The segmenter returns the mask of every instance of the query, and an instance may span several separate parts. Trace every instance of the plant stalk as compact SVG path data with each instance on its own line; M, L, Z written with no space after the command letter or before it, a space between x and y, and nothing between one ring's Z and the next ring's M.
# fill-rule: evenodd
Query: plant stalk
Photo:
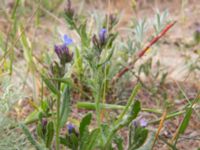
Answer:
M77 102L77 108L83 109L94 110L95 110L95 103L87 102ZM100 103L100 107L103 109L119 110L122 110L126 107L125 106L113 104L106 104ZM158 109L145 108L141 108L141 111L147 112L154 113L161 115L162 115L162 110Z
M61 95L60 97L60 91L57 96L57 101L56 116L56 150L59 150L60 144L59 138L60 130L60 99ZM59 84L59 90L60 88L60 82Z

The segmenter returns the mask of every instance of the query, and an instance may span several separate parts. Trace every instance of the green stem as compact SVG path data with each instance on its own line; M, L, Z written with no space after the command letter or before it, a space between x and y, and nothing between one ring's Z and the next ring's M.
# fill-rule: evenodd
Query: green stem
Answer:
M77 108L84 109L95 110L95 103L87 102L77 102ZM123 110L125 107L126 106L111 104L104 104L100 103L100 108L105 109L119 110ZM142 108L141 107L141 111L153 113L160 114L160 115L162 114L162 110L158 109Z
M59 150L60 141L59 141L60 127L60 92L57 97L57 110L56 115L57 113L57 117L56 120L57 118L56 127L56 150Z
M166 120L167 120L180 115L185 113L185 110L181 110L183 111L180 111L168 114L165 119ZM147 123L150 124L156 124L160 122L161 118L158 119Z
M120 115L117 121L116 120L116 124L120 122L121 121L123 117L126 113L128 111L129 107L132 103L133 102L136 95L141 87L140 83L139 85L138 83L134 88L132 92L130 97L129 98L127 103L123 110L123 111Z
M101 125L101 121L100 117L101 113L100 115L101 111L100 104L100 91L97 96L96 100L95 104L96 102L96 107L97 119L98 127L102 126Z
M175 146L168 142L167 141L166 139L159 135L158 138L159 136L159 140L160 139L166 144L173 150L178 150Z

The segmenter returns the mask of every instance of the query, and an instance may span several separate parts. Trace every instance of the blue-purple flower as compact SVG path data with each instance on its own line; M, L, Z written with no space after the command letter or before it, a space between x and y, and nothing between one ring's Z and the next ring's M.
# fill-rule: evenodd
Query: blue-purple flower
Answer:
M73 40L65 34L63 36L63 40L64 44L68 45L67 46L73 43Z
M66 35L63 36L63 41L64 43L60 45L55 45L54 49L56 53L60 60L60 63L63 65L71 61L73 57L73 53L70 52L68 46L73 43L72 39L70 38Z
M108 29L102 28L99 33L99 39L101 44L104 44L106 42L106 38L107 30Z
M72 134L75 130L75 128L73 124L69 123L68 125L67 123L67 129L69 134Z
M147 123L146 119L142 118L139 119L132 122L134 123L132 123L135 128L140 127L146 127L148 125L148 121Z
M147 122L143 117L141 120L140 118L140 126L142 127L146 127L148 123Z

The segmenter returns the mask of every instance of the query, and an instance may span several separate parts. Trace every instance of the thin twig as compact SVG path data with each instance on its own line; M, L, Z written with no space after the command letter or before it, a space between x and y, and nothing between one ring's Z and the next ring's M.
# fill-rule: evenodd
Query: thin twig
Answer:
M169 29L173 27L173 25L177 22L175 21L171 23L166 26L156 37L152 39L148 45L138 53L138 54L134 60L134 61L129 63L127 67L124 68L115 75L111 83L113 84L117 82L119 79L120 78L127 72L133 68L134 68L134 66L138 59L140 59L143 55L144 57L144 55L151 46L155 44L158 40L166 34Z

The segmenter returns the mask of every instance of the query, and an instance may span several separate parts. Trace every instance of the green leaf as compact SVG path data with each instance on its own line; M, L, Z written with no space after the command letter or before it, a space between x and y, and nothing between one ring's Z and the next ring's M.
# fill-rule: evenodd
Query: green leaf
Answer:
M122 137L118 136L115 136L113 140L117 147L117 150L124 150L123 145L123 141Z
M97 66L98 67L102 66L103 65L108 62L111 58L113 54L114 50L114 49L113 47L109 54L104 61L99 63Z
M78 150L78 137L73 133L69 135L66 135L66 137L60 137L60 142L63 146L64 145L73 150Z
M42 130L42 126L41 122L38 122L37 129L36 127L37 133L37 135L42 139L44 139L44 135Z
M67 143L67 139L63 137L59 137L60 141L60 144L67 146L68 146Z
M68 118L70 111L70 89L69 85L66 85L62 94L61 101L61 108L60 121L60 125L62 128L65 124Z
M54 125L52 121L48 123L46 128L47 130L45 138L46 147L50 148L53 140L54 132Z
M141 109L140 102L139 101L135 101L131 107L130 108L130 112L128 113L128 117L126 117L131 119L131 121L136 118Z
M48 113L49 107L48 101L41 101L41 108L43 112Z
M109 139L103 140L106 142L105 147L105 148L109 147L111 141L116 132L120 129L129 124L132 120L136 118L138 113L139 113L140 109L140 103L141 102L137 101L131 105L127 114L125 115L124 116L120 122L118 123L113 127L112 126L108 127L112 130L108 133L107 132L109 131L106 131L105 136Z
M109 35L108 42L107 40L106 46L107 48L111 48L113 44L113 42L116 38L118 34L119 33L117 33Z
M72 133L72 135L71 133L67 139L70 143L68 143L72 146L69 148L72 148L74 150L78 150L78 146L79 140L75 133Z
M15 19L17 10L18 6L19 8L20 0L16 0L15 2L14 9L13 7L11 18L14 19Z
M29 130L26 126L27 125L21 124L20 123L20 128L21 128L28 139L33 146L38 150L44 150L44 147L37 142L32 135Z
M175 146L180 134L183 134L185 131L188 125L191 118L192 113L194 104L200 100L199 97L199 93L195 100L193 100L192 104L189 104L191 105L187 108L185 116L180 126L179 125L178 133L175 139L175 143L174 146Z
M80 150L94 150L95 144L96 146L97 141L100 131L100 129L98 128L96 129L94 129L91 133L87 139L85 139L86 141L84 144L82 149Z
M143 127L134 127L133 124L130 128L129 135L129 148L127 149L131 150L135 150L137 148L141 147L144 143L147 138L148 134L148 130Z
M127 103L123 111L120 115L118 119L115 124L119 123L127 112L132 104L135 103L133 104L137 106L138 105L140 105L140 104L137 103L139 102L134 103L134 100L135 97L141 87L140 83L139 85L138 83L134 88L132 92L130 97L129 98ZM139 106L139 110L140 110L140 106ZM134 107L136 106L133 106L133 108ZM135 108L132 109L134 110Z
M89 113L85 116L84 117L81 121L79 129L80 137L82 137L85 131L85 130L89 129L87 128L90 123L92 118L92 114L90 113Z
M149 134L146 141L140 148L136 149L137 150L152 150L152 149L154 142L155 137L155 133L152 132L150 133Z
M52 92L57 95L58 93L59 95L59 91L58 90L51 81L50 79L49 81L49 79L44 76L46 75L41 74L42 79L51 92Z
M71 85L72 84L72 80L69 78L51 78L48 80L56 81L67 84Z
M79 49L77 47L75 50L75 63L74 61L76 68L77 74L81 77L83 74L83 59L81 54L80 53Z
M113 138L113 137L118 130L128 125L132 120L136 118L138 114L141 109L140 104L140 102L138 101L133 102L132 100L135 96L136 92L137 94L137 89L140 87L138 87L134 89L132 93L126 106L126 107L115 124L114 124L112 128L111 126L112 131L110 133L107 138L106 144L104 145L104 149L108 148Z
M34 110L32 113L27 116L24 122L26 124L32 123L33 122L38 119L40 112L38 110Z
M89 43L89 41L86 30L86 22L82 24L79 26L78 32L81 38L82 43L84 47L88 47Z
M140 102L139 101L135 101L130 107L127 113L125 114L127 115L124 115L121 121L117 124L116 123L115 129L116 131L124 127L124 126L128 126L126 125L130 124L130 122L136 118L141 109L140 104Z
M183 134L185 131L189 123L192 113L192 107L188 108L188 110L186 112L186 114L180 126L179 130L179 134Z
M79 128L80 140L80 149L82 149L86 142L85 138L86 139L87 139L89 135L89 132L88 127L90 123L92 118L92 114L90 113L88 113L88 114L84 116L84 117L81 121Z
M112 127L110 125L106 124L102 124L101 127L101 135L104 143L106 143L107 138L111 131Z
M70 29L75 29L76 27L76 25L73 19L73 17L66 15L64 15L65 19L68 24Z

